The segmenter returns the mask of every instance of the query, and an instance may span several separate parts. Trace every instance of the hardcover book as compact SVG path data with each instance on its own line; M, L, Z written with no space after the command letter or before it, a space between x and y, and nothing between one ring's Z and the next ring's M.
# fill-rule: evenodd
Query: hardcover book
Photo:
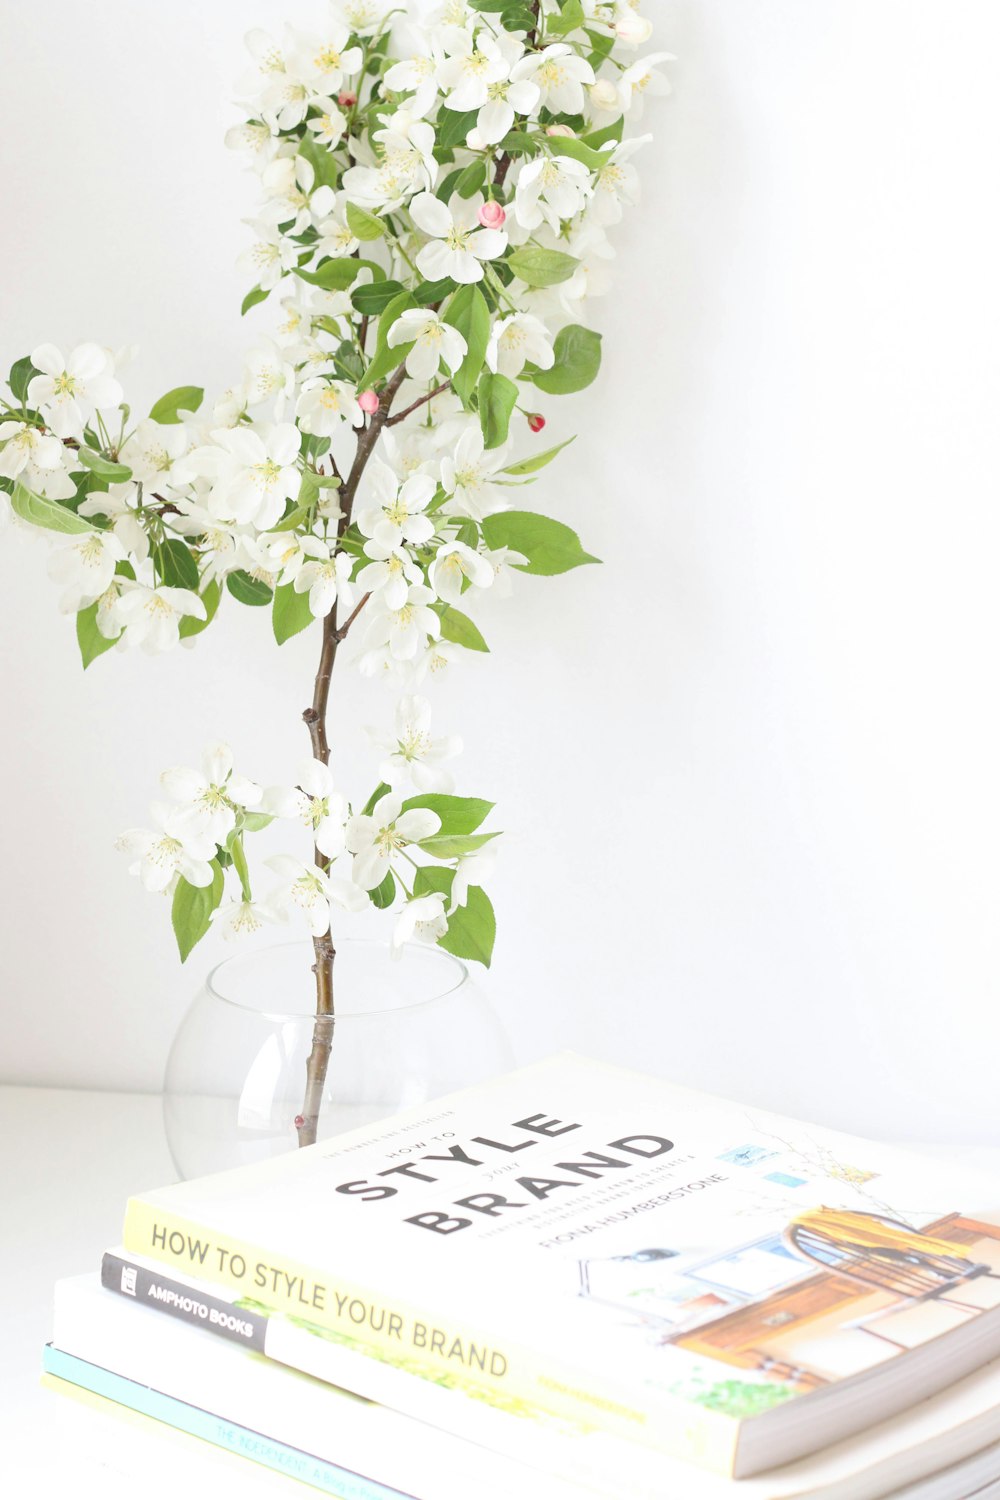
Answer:
M123 1238L128 1250L230 1290L244 1303L304 1319L350 1347L514 1412L550 1412L739 1477L783 1464L910 1406L1000 1354L1000 1192L989 1178L577 1057L563 1056L287 1156L138 1196L129 1202Z

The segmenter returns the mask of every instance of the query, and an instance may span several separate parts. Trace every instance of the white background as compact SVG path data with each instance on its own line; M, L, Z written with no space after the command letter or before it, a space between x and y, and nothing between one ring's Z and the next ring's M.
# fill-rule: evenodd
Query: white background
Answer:
M661 5L657 43L678 54L674 98L653 103L643 209L622 228L617 293L594 313L607 336L601 382L571 402L550 401L548 436L582 435L526 498L574 523L605 566L524 584L516 601L480 611L493 651L436 689L438 729L465 735L460 790L494 796L511 836L493 886L501 933L488 985L523 1061L567 1045L853 1129L891 1136L1000 1141L998 962L998 537L1000 291L996 178L998 13L987 0L673 0ZM143 817L160 767L194 760L208 737L229 737L249 773L279 782L300 759L314 639L273 648L266 617L232 607L195 650L157 659L115 654L80 672L71 620L59 616L42 546L6 532L0 545L3 830L0 1077L9 1081L156 1090L173 1030L201 973L222 954L209 943L180 971L165 910L130 880L112 838ZM230 385L267 307L240 323L238 256L255 186L221 142L252 4L52 0L43 8L5 7L0 105L0 356L6 364L44 340L141 346L125 382L138 410L174 384ZM334 712L335 764L347 788L370 781L372 763L356 724L386 721L390 700L341 667Z

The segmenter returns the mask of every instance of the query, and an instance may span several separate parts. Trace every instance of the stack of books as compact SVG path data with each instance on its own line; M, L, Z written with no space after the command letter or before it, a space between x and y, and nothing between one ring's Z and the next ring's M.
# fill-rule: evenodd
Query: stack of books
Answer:
M541 1498L548 1500L794 1500L971 1500L1000 1496L1000 1188L988 1178L574 1056L561 1056L373 1125L251 1166L141 1194L128 1202L121 1246L107 1251L100 1272L58 1283L46 1381L169 1424L349 1500Z

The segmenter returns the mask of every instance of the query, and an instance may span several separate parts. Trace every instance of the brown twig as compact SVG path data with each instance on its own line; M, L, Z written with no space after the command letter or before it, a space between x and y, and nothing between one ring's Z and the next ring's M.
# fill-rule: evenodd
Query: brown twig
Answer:
M313 939L316 1004L311 1047L306 1066L306 1081L302 1109L295 1121L299 1146L315 1144L335 1029L335 1006L333 973L336 951L330 929L326 933ZM324 621L320 658L314 684L312 702L302 715L308 729L314 757L328 765L330 753L327 731L327 717L331 682L338 648L371 596L366 593L342 625L337 626L337 610L331 610ZM342 536L349 525L361 476L388 418L391 405L406 375L402 365L384 388L378 409L358 435L353 464L340 492L342 514L337 534ZM324 871L329 863L317 849L314 853L315 864Z
M386 420L385 426L390 427L403 420L413 412L450 388L451 381L447 380L426 394L420 397L409 406Z

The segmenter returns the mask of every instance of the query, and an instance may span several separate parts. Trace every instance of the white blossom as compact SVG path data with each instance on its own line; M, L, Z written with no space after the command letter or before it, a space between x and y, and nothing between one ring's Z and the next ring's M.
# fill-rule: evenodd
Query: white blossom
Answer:
M125 579L121 581L119 597L114 610L115 621L122 626L125 642L128 647L140 646L146 653L155 654L172 648L180 642L180 621L187 616L206 619L205 605L197 594L187 589L163 586L152 587Z
M121 449L121 461L131 469L134 480L154 488L173 484L176 464L185 454L189 445L189 435L183 424L166 425L146 418L138 424Z
M343 381L317 379L308 383L303 389L297 404L296 413L300 425L305 432L320 436L331 437L346 427L363 425L364 415L351 388Z
M315 619L323 618L328 615L338 601L349 610L354 604L354 593L351 581L353 566L350 556L343 551L331 552L325 548L320 554L309 558L297 571L293 586L296 593L309 595L309 608ZM317 549L323 545L317 543Z
M270 896L269 905L284 917L296 910L304 917L313 936L322 936L329 930L335 906L350 912L362 911L369 903L368 895L353 882L343 877L332 875L315 865L308 865L288 855L275 855L266 860L266 864L279 878L280 883Z
M29 479L33 471L59 471L63 468L65 448L58 437L44 433L32 424L13 420L0 422L0 477L14 480L28 471L25 477ZM71 485L69 493L74 493ZM33 488L29 481L28 487Z
M226 941L236 941L255 934L266 926L284 919L284 914L279 914L269 903L240 897L224 900L212 915L213 925Z
M530 54L514 67L513 77L531 80L539 90L539 105L556 114L581 114L584 107L583 85L594 83L594 72L589 62L575 54L567 43L556 43L543 48L540 52Z
M269 787L263 795L263 809L272 816L299 821L311 830L314 842L321 854L331 859L343 852L345 845L344 827L347 816L347 803L343 795L336 791L331 770L322 760L312 759L299 769L297 785L291 788Z
M451 903L448 909L449 916L468 903L469 891L471 887L482 887L494 873L497 857L495 845L490 843L471 854L460 857L456 866L452 886Z
M441 484L450 498L448 509L452 512L465 515L479 521L504 506L505 502L495 482L495 478L509 461L506 446L492 450L486 450L482 433L478 424L467 427L455 446L453 457L445 455L441 463Z
M255 807L261 802L262 790L257 784L234 772L232 750L227 744L220 742L208 746L203 757L203 771L175 766L163 772L160 779L164 792L177 806L176 826L199 837L203 835L217 845L223 845L234 829L239 811Z
M163 803L153 803L150 810L154 829L137 828L126 831L116 842L121 852L137 857L129 872L138 876L147 890L161 892L171 888L179 876L195 887L204 887L212 884L213 872L209 862L216 853L214 841L206 835L200 835L185 826L180 811Z
M528 361L543 370L550 369L554 362L552 338L544 322L539 318L527 313L513 313L495 321L486 350L486 363L490 370L513 379L519 376Z
M436 481L429 473L414 473L401 484L393 470L379 460L373 460L368 469L368 498L358 516L359 528L365 536L374 539L387 548L394 549L403 544L422 545L434 535L434 522L424 513L436 490Z
M297 428L291 423L213 430L212 444L193 450L182 463L185 472L208 479L211 486L208 507L219 519L253 523L261 529L268 529L280 519L286 503L297 495L301 483L296 461L299 454L300 440Z
M432 710L428 699L418 695L407 695L399 700L395 716L394 731L390 734L372 733L373 742L388 753L379 768L380 778L394 789L409 779L420 792L451 792L455 783L450 773L441 769L442 763L455 758L462 751L462 740L455 735L432 739L430 732Z
M114 534L93 531L84 534L52 553L49 562L49 576L63 587L63 592L60 598L60 609L65 613L75 613L93 603L106 591L115 575L117 564L126 556L122 544Z
M381 884L389 870L393 856L409 844L418 843L438 833L441 827L441 818L430 809L412 809L402 812L403 798L391 792L377 801L370 815L358 814L349 818L346 829L347 850L353 855L353 879L363 890L372 890Z
M390 606L382 595L373 598L368 607L370 619L366 635L369 647L387 647L389 656L398 663L411 661L426 648L428 638L437 639L441 632L440 621L437 614L429 607L435 597L432 590L422 585L409 585L403 603L397 607Z
M85 426L98 410L107 411L119 406L123 399L122 389L114 374L114 363L108 351L93 343L85 343L78 346L65 358L53 344L43 344L31 352L31 363L39 372L28 383L28 403L41 411L49 428L60 438L81 438Z
M539 156L524 167L518 179L515 197L514 212L519 224L525 229L534 230L544 222L558 232L563 221L574 218L582 209L591 192L590 169L570 156Z
M412 345L404 361L408 374L416 380L429 381L437 376L442 360L454 373L467 353L467 342L459 331L447 323L434 310L421 308L404 311L395 321L389 331L387 342L393 348L406 344Z
M149 555L149 537L142 521L142 508L136 483L129 481L109 485L108 491L94 491L78 506L78 514L87 518L98 515L112 519L112 531L124 550L141 563L146 561Z
M450 604L459 605L463 591L470 584L481 589L489 588L494 583L494 570L489 561L474 549L459 541L454 541L439 549L428 575L430 585L439 598Z
M445 898L441 893L436 892L409 900L402 909L396 921L391 944L391 952L394 957L401 956L405 944L413 940L428 943L436 943L448 930L448 920L445 911Z
M446 205L428 191L412 199L410 212L416 226L430 237L416 257L417 269L431 281L449 277L459 283L472 283L481 280L484 274L482 263L500 256L508 245L506 231L479 227L479 209L484 201L480 193L466 200L455 194Z
M423 574L403 544L387 545L375 538L365 542L364 553L370 560L358 573L356 583L358 588L369 594L379 594L385 606L392 611L402 608L408 596L409 586L421 584Z
M624 70L619 81L619 87L623 108L630 110L635 118L640 118L645 97L669 94L670 83L659 70L659 64L676 60L671 53L664 52L650 54L634 63Z

